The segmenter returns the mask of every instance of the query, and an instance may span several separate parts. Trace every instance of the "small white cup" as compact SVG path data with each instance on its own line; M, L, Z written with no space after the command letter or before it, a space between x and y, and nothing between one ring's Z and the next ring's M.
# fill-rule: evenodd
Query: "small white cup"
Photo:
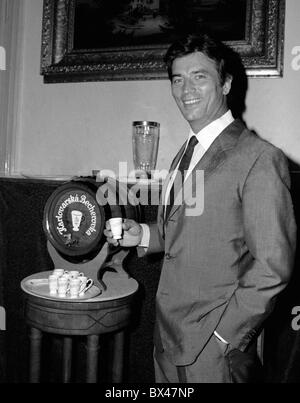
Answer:
M70 298L76 298L78 297L81 285L81 282L79 278L71 278L70 281Z
M117 240L122 238L122 224L123 220L122 217L116 217L109 219L109 221L110 225L114 240L115 239L117 239Z
M67 292L68 284L68 279L63 277L59 277L57 281L58 285L58 293L59 297L65 297Z
M73 270L69 271L70 280L71 279L78 278L79 274L79 271Z
M80 297L84 296L85 293L93 286L94 282L91 278L88 278L86 282L84 288L82 283L82 286L81 284L79 295Z
M55 275L57 277L61 277L64 273L64 269L54 269L52 273L52 275Z
M79 276L78 278L80 281L80 288L79 293L81 293L84 289L86 286L86 285L88 278L85 276Z
M49 275L48 279L49 281L49 291L51 295L55 295L57 294L58 284L58 278L54 275Z

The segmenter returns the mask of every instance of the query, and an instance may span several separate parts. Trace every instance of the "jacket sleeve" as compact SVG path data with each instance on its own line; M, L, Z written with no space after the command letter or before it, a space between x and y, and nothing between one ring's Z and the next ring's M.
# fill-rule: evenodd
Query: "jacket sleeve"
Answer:
M137 250L138 256L141 257L145 255L146 254L150 254L162 252L164 251L164 241L159 230L158 224L154 223L149 225L150 235L150 240L149 244L147 248L143 247L138 247Z
M242 191L242 203L243 227L245 243L252 257L250 264L246 271L240 275L236 291L231 297L218 325L215 330L233 347L244 351L254 336L260 331L264 321L272 311L277 296L286 286L290 278L293 267L296 244L296 227L292 203L289 189L290 185L290 180L287 162L283 153L274 147L261 153L252 166L244 183Z

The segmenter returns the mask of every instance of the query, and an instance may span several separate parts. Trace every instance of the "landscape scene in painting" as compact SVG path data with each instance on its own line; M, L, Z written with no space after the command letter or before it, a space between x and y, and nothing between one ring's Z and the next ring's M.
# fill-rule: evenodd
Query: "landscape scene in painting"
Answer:
M117 48L139 46L166 45L172 42L184 32L196 32L203 29L207 29L224 41L245 39L247 7L247 0L76 0L75 7L74 32L74 50L87 49L98 49Z

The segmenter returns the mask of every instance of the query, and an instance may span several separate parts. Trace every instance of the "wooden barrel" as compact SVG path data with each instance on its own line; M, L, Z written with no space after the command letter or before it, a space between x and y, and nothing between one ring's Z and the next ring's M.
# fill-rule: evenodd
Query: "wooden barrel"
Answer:
M71 262L77 263L93 259L101 249L106 240L103 231L105 227L105 223L109 218L116 217L131 218L140 222L140 207L137 201L133 198L128 196L130 193L126 185L113 180L108 180L97 182L95 178L78 178L64 184L56 189L47 201L44 211L43 227L48 240L63 258Z

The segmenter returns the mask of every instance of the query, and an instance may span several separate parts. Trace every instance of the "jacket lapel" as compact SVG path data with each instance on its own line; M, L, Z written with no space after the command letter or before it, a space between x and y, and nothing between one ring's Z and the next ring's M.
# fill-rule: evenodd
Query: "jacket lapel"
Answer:
M228 151L234 148L242 132L245 128L244 124L240 120L236 120L231 124L218 136L205 153L202 159L198 163L193 170L204 170L205 179L206 181L209 176L220 164L224 162L227 157Z
M204 180L206 181L213 171L221 164L225 161L228 155L228 151L233 148L236 144L241 134L246 127L238 118L226 128L214 141L205 153L201 159L196 165L190 175L192 176L196 170L204 170ZM176 218L174 216L177 211L185 205L183 200L182 203L178 205L174 204L170 211L167 221L170 219L174 220ZM193 180L193 193L196 193L194 188L196 185Z

